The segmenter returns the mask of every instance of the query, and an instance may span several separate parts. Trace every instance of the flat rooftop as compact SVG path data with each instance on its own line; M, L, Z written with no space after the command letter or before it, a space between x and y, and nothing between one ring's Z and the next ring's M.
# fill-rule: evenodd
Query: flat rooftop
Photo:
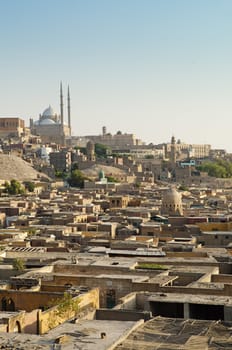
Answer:
M130 349L137 350L191 350L212 350L221 349L232 350L232 330L231 328L232 324L218 321L190 320L192 319L185 320L181 319L157 317L145 323L140 326L135 330L124 340L113 349L116 350L126 350Z
M184 303L199 304L220 305L232 306L232 298L227 296L210 295L196 294L171 293L153 293L148 297L148 301L155 302L176 303Z
M48 333L41 336L37 335L12 333L0 333L0 342L1 346L6 345L14 345L14 347L6 347L6 349L31 350L37 350L41 349L45 350L49 350L53 349L54 340L63 335L68 335L68 340L60 346L62 350L71 350L75 349L82 350L106 350L129 334L132 329L136 326L137 322L125 321L126 322L117 321L85 320L75 323L65 323L52 330ZM101 340L101 333L106 333L106 337Z

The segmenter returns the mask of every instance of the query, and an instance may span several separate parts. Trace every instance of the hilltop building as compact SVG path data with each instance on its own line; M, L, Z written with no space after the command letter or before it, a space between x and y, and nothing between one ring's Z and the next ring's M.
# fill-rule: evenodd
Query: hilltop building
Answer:
M24 120L21 119L17 117L3 117L1 118L0 119L0 138L13 137L18 137L22 136L25 132L25 125Z
M211 145L207 144L190 144L184 143L179 140L176 143L174 137L172 137L171 142L166 144L166 157L173 157L175 151L175 157L177 158L181 157L186 158L191 158L200 159L209 157L209 156L211 152Z
M135 135L133 134L121 133L123 132L119 131L116 134L112 135L111 133L107 133L107 131L105 125L102 129L102 134L100 135L89 135L84 137L89 140L90 140L95 143L100 143L110 147L113 149L123 149L134 146L142 145L143 143L141 140L137 139Z
M68 125L64 121L64 113L63 109L64 109L63 99L62 82L60 85L60 115L56 114L51 106L45 109L43 113L39 115L39 119L34 122L33 119L30 119L30 129L32 134L41 136L41 142L48 143L53 142L58 144L65 145L67 140L71 137L71 117L70 94L68 87L67 105L68 121Z

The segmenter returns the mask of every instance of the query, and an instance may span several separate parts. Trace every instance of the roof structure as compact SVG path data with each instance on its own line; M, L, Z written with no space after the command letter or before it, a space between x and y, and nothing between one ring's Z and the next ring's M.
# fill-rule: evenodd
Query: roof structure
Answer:
M232 349L232 335L231 324L226 323L219 321L209 321L188 319L188 320L157 317L140 326L135 330L123 341L119 345L115 347L115 350L126 350L130 349L137 350L190 350Z

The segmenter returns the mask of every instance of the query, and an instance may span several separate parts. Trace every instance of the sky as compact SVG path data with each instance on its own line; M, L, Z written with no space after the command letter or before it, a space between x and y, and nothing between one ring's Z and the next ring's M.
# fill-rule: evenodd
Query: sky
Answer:
M133 133L145 142L157 144L170 141L172 135L183 142L195 144L203 143L232 152L232 0L6 0L0 0L0 116L16 116L25 119L27 126L31 117L35 120L50 104L59 114L59 85L62 80L65 105L67 109L66 97L68 84L70 86L71 104L72 134L80 136L102 133L102 125L112 134L120 130L124 133Z

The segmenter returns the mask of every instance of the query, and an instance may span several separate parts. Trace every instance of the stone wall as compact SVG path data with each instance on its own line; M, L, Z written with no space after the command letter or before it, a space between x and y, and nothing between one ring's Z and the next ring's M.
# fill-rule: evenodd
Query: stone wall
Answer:
M65 308L65 312L60 312L59 306L56 306L47 310L43 312L40 310L38 316L39 330L39 334L43 334L54 328L67 320L72 318L77 317L80 312L88 307L95 308L93 309L99 308L99 290L96 288L82 295L77 296L72 299L73 301L78 303L78 311L71 305Z
M12 306L14 310L10 310L10 311L19 310L24 310L28 312L31 312L32 310L41 308L44 306L48 305L49 301L59 299L63 296L63 293L39 292L38 291L34 292L30 291L10 290L0 290L0 310L4 309L3 308L3 304L2 303L4 298L8 299L6 300L11 300L14 306L15 307Z
M150 319L151 317L151 313L147 311L139 311L125 310L105 309L100 309L96 311L96 318L97 320L124 321L137 321L141 319L143 319L146 321Z

